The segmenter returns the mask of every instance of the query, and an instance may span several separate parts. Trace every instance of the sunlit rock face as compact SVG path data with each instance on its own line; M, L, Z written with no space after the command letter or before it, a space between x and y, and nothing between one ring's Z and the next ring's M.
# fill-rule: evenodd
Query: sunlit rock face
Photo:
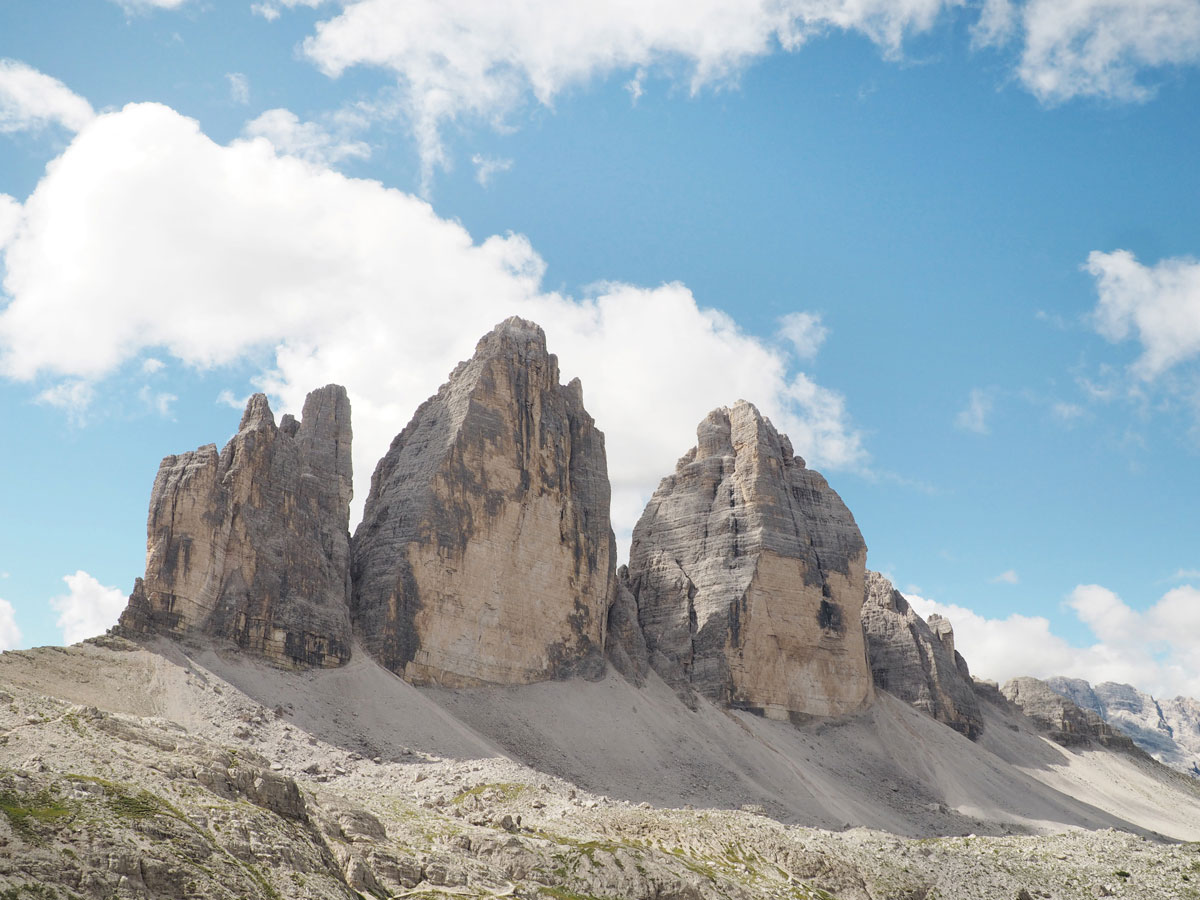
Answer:
M850 512L822 476L794 455L790 442L750 402L712 411L697 429L697 444L661 483L634 530L628 576L653 666L670 682L724 704L781 719L810 715L833 716L858 710L870 702L874 693L861 624L866 546Z
M162 461L150 496L146 574L136 584L119 626L130 634L204 635L226 639L277 664L292 666L337 666L349 659L352 634L349 613L349 507L352 491L350 404L344 387L330 385L308 394L300 421L287 414L277 426L265 396L257 393L249 401L237 433L219 453L213 444Z
M925 621L914 611L900 592L881 574L868 570L862 614L870 664L875 685L899 697L972 739L982 734L983 720L966 661L955 651L953 631L949 620L934 614Z
M615 589L615 543L609 517L610 491L603 437L584 408L580 381L560 385L557 358L548 352L544 332L534 324L512 317L482 339L472 359L459 365L435 396L424 403L375 469L363 519L353 539L353 616L363 644L381 663L415 683L453 685L526 683L576 674L592 676L602 672L606 614Z

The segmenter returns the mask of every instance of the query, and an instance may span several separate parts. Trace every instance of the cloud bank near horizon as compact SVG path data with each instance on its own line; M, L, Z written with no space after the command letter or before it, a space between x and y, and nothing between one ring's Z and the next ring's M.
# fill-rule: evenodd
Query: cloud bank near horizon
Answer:
M1078 585L1065 600L1066 607L1094 634L1094 643L1077 648L1052 632L1047 618L1014 614L1004 618L987 618L963 606L939 602L913 594L904 594L922 618L937 613L949 619L954 627L956 646L966 660L974 675L1002 682L1017 676L1081 678L1095 685L1107 681L1130 684L1161 699L1182 695L1200 699L1200 675L1194 663L1200 656L1200 588L1185 584L1171 589L1146 610L1135 610L1112 591L1099 585Z

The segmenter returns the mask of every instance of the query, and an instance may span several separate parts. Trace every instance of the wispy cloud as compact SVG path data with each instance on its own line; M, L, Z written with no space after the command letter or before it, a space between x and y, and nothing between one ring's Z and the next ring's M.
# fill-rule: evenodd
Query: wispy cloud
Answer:
M78 131L92 121L95 114L90 104L60 81L16 60L0 58L0 133L39 130L51 125L58 125L70 131Z
M250 92L248 79L243 73L237 72L232 72L225 75L229 87L231 100L235 103L244 105L248 103L250 98Z
M489 157L477 153L472 156L472 162L476 169L476 180L482 187L488 187L496 174L511 170L514 164L512 159L501 159Z
M988 419L993 407L993 401L989 393L981 389L973 389L969 395L967 406L956 415L955 424L959 429L982 435L990 433Z
M1015 570L1009 569L990 579L991 583L1015 585L1019 583L1019 576Z
M784 315L779 321L779 331L781 336L790 343L797 357L802 360L810 360L815 358L830 331L822 323L821 314L799 311Z

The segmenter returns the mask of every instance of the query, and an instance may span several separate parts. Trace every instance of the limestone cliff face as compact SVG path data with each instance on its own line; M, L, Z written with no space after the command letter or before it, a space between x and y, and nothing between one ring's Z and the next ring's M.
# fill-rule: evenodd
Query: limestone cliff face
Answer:
M954 650L953 631L948 620L934 614L926 623L909 605L901 593L882 575L868 570L862 617L872 675L876 686L897 696L972 739L982 733L983 720L965 660Z
M364 646L382 663L413 682L464 685L483 683L515 684L601 671L606 615L615 586L615 544L609 518L610 493L603 436L585 410L579 380L560 386L557 358L547 352L544 332L534 324L512 317L481 340L472 359L459 365L435 396L424 403L375 469L363 519L353 538L353 616Z
M1048 687L1084 709L1093 711L1113 727L1130 736L1140 748L1165 764L1195 776L1200 776L1200 702L1182 696L1160 700L1127 684L1108 682L1098 684L1094 687L1082 679L1055 677L1045 680Z
M1065 746L1086 745L1094 741L1103 745L1132 751L1135 746L1134 741L1122 732L1114 729L1094 710L1080 708L1071 700L1055 692L1046 682L1030 677L1018 677L1005 683L1001 690L1004 697L1017 706L1055 741Z
M714 410L698 427L698 445L679 461L675 473L662 481L634 530L628 576L654 667L671 683L689 687L718 702L780 718L807 715L835 716L864 707L873 697L861 623L866 547L852 515L826 481L794 454L790 443L750 404L742 400L732 408Z
M348 516L352 489L350 406L344 387L330 385L308 394L300 422L286 414L277 427L265 395L250 398L238 431L219 454L214 444L162 460L151 494L146 573L138 580L119 624L129 633L201 634L228 639L281 665L336 666L348 660L351 644Z

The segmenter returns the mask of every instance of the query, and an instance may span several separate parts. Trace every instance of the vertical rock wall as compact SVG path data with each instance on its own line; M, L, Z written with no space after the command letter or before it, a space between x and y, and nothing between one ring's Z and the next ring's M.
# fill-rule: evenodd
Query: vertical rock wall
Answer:
M557 358L547 352L544 332L532 323L512 317L481 340L472 359L459 365L435 396L423 404L375 469L363 519L353 538L353 616L364 646L383 664L414 682L465 685L484 683L517 684L576 674L600 674L607 610L615 588L615 543L609 520L610 493L603 437L584 408L579 381L560 386Z
M138 580L119 625L129 633L186 635L197 633L230 640L279 664L329 666L345 663L350 653L348 516L352 489L350 405L344 387L330 385L308 394L300 422L288 414L277 427L265 395L251 397L237 433L219 454L213 444L162 461L151 493L145 578Z
M926 622L913 610L900 592L881 574L867 571L862 618L874 684L975 740L983 730L983 720L966 662L954 649L953 631L948 620L935 615Z
M634 531L628 577L654 667L671 683L685 685L718 702L782 719L807 715L833 716L857 710L872 700L872 685L860 619L864 586L866 548L852 515L826 481L793 454L791 444L750 404L742 400L733 407L715 410L698 426L698 443L659 486Z

